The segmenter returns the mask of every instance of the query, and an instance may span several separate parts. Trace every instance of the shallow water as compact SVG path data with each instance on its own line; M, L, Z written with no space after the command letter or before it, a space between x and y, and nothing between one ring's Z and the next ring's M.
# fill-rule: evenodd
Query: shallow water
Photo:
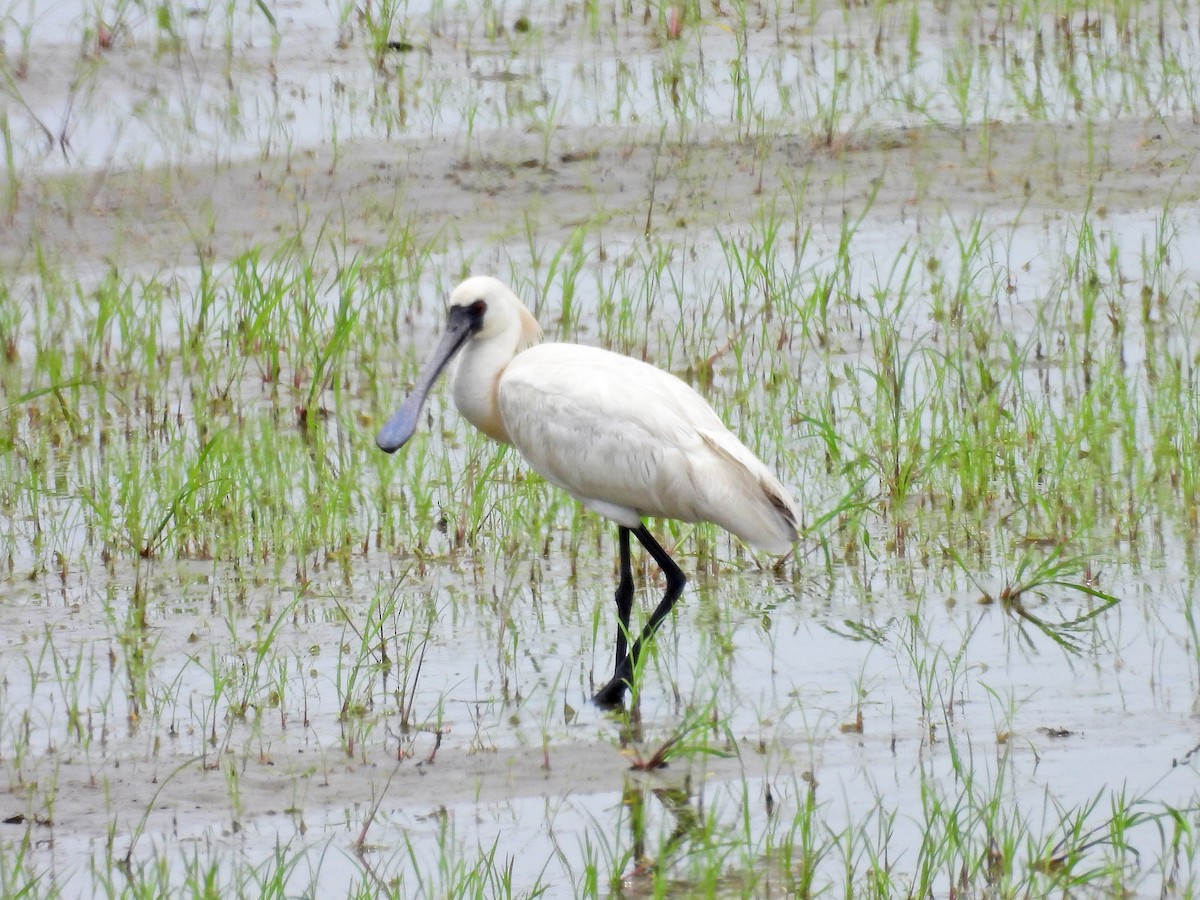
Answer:
M237 251L205 257L132 241L98 264L72 222L39 238L51 249L84 244L78 270L68 252L4 278L5 410L22 410L8 439L0 585L0 753L7 786L0 883L74 895L182 883L210 867L229 892L251 892L279 876L291 893L522 893L652 893L656 870L678 890L786 893L807 863L819 885L897 894L924 882L943 895L957 875L922 842L961 832L972 852L1015 833L1010 862L1021 890L1051 890L1058 838L1134 895L1185 892L1195 883L1197 657L1194 497L1150 479L1125 520L1085 527L1039 515L1037 490L1071 489L1034 450L1012 458L1047 470L1012 479L980 513L936 485L889 506L886 466L860 484L851 463L874 445L885 328L914 361L903 394L925 447L940 439L935 358L975 335L944 312L959 285L985 297L988 345L967 357L1012 392L1008 421L1066 423L1085 397L1082 359L1130 386L1136 437L1061 442L1069 462L1113 442L1112 492L1133 481L1126 470L1188 437L1158 424L1149 363L1178 365L1188 386L1198 350L1195 149L1187 150L1195 29L1124 39L1115 19L1076 38L1045 24L1045 71L1035 77L1037 28L984 11L964 23L921 6L922 40L913 60L906 23L867 11L713 13L676 44L636 14L592 27L582 7L529 5L530 33L508 8L403 4L414 51L388 56L385 75L372 68L357 13L301 2L275 9L276 33L254 5L193 15L173 9L177 35L134 6L109 49L79 51L92 13L65 2L5 19L8 72L28 35L28 71L4 94L14 173L49 192L35 206L75 213L69 179L147 168L220 173L236 160L304 164L331 155L334 190L348 194L371 169L355 153L393 139L397 156L429 162L446 191L467 190L486 231L443 234L365 305L358 347L342 357L320 429L303 439L292 422L315 351L296 350L306 330L330 331L340 296L333 274L355 252L374 262L387 238L356 233L262 267L286 276L309 259L324 273L318 289L284 293L314 304L313 325L283 317L284 371L261 373L268 350L236 344L243 294L211 310L203 348L185 348L207 280L235 282ZM469 267L510 276L553 336L620 348L696 380L734 427L793 484L810 526L846 496L863 500L810 532L778 571L705 528L668 531L693 580L647 667L633 724L597 712L587 699L611 666L613 536L462 426L444 389L431 405L427 436L396 461L377 460L368 440L385 406L401 397L439 322L439 294ZM202 513L250 509L254 535L223 553L173 537L146 560L101 506L131 478L145 478L145 510L119 510L149 523L189 492L150 471L196 449L211 421L241 425L294 481L279 509L230 491ZM762 196L725 205L706 172L668 163L651 240L640 233L655 136L664 125L683 146L718 146L752 184L758 151L780 162ZM983 597L1016 582L1022 554L1063 544L1082 564L1021 598L1032 613L1060 623L1102 606L1080 583L1122 600L1074 632L1075 652ZM91 432L47 439L46 343L109 361L84 371L112 387L65 394ZM563 224L551 210L568 176L538 166L567 148L593 145L618 123L616 161ZM152 301L98 353L94 293L110 268ZM965 121L972 150L931 171L912 171L919 149ZM1050 131L1061 165L1008 164L983 146L991 123L1036 160ZM345 519L323 531L298 512L349 488ZM962 116L944 82L963 52L978 69ZM1096 343L1082 347L1081 283L1098 287ZM667 769L634 776L628 766L684 733ZM516 194L547 194L521 226L503 221ZM825 454L813 419L834 410L838 445ZM826 282L836 296L823 319L802 304ZM380 337L384 307L404 323L402 345ZM214 388L198 359L233 357ZM414 493L411 471L431 473L429 508ZM1114 809L1152 816L1117 835ZM1149 321L1139 313L1142 285L1161 290ZM285 542L308 528L321 534L314 550ZM1091 122L1116 122L1091 155ZM670 100L669 72L680 71L687 101ZM811 790L815 839L799 835ZM822 182L791 192L787 169ZM960 253L978 222L984 250ZM659 591L652 575L638 595L645 608ZM223 387L230 412L205 413ZM1038 77L1044 98L1033 110L1026 92ZM50 146L37 121L70 140ZM852 53L882 33L880 52ZM752 263L774 239L765 270Z
M169 163L210 163L281 154L366 138L409 136L487 149L483 135L496 127L539 130L635 123L687 128L711 122L734 123L750 137L790 118L804 137L828 136L850 126L921 126L933 122L967 126L1037 119L1101 121L1119 116L1194 115L1197 109L1196 38L1185 7L1135 7L1122 18L1078 19L1009 8L1007 19L990 11L919 9L915 20L905 9L810 9L786 13L759 3L704 19L676 41L664 41L658 18L588 14L584 4L526 3L519 14L490 4L382 3L377 15L393 12L390 40L407 49L383 51L381 67L373 66L364 7L307 0L271 6L273 23L256 3L205 8L162 5L157 12L122 3L113 9L62 0L24 9L14 2L3 23L4 45L21 78L9 84L9 118L15 162L22 168L120 168ZM98 46L101 31L111 35L111 48Z

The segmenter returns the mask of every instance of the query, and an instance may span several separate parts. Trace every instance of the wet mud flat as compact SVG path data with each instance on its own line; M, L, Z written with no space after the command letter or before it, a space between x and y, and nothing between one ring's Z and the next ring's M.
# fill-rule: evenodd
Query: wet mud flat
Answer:
M267 21L254 13L123 21L69 117L70 78L34 80L39 71L75 72L80 51L31 27L27 77L9 49L3 300L3 489L0 756L5 779L0 884L37 895L222 890L328 895L593 894L669 890L761 895L786 892L1184 894L1195 887L1197 638L1195 624L1197 269L1200 128L1190 82L1163 74L1195 57L1187 36L1156 43L1153 16L1067 10L1057 26L1012 9L945 15L922 5L845 16L746 6L688 15L679 41L666 14L531 5L522 14L410 9L389 26L417 49L374 52L369 17L296 4ZM518 458L472 435L443 394L407 457L390 461L372 447L373 430L407 390L441 320L444 291L471 270L512 281L554 338L600 344L648 359L692 381L797 493L806 533L789 560L758 559L713 530L654 523L692 578L628 713L605 715L587 702L611 665L613 530L531 475ZM68 125L70 152L43 153L23 109L56 132ZM67 33L100 41L96 23L81 12ZM931 39L910 56L905 14Z

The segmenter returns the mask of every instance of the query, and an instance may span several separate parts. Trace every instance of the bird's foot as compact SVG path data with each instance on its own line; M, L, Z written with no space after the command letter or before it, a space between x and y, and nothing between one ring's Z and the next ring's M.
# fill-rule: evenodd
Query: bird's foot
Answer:
M625 694L629 686L627 675L615 676L594 695L593 702L598 707L609 710L623 707Z

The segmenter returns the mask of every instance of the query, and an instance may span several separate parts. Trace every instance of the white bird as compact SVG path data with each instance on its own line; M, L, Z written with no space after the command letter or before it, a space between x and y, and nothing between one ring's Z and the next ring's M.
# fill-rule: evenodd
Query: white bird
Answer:
M410 440L427 395L446 364L460 353L452 388L457 409L479 430L496 440L514 445L533 469L588 508L617 523L621 573L615 597L619 617L613 678L596 693L593 701L604 707L619 706L632 679L640 652L675 603L686 583L685 575L642 523L647 516L717 524L748 543L776 554L787 553L797 538L797 509L787 490L765 465L727 429L710 405L685 382L647 363L601 349L570 343L538 343L542 331L531 313L503 283L491 277L471 277L449 295L448 327L406 401L378 433L377 446L391 454ZM627 652L634 585L630 559L630 533L635 536L664 572L666 591L632 648Z

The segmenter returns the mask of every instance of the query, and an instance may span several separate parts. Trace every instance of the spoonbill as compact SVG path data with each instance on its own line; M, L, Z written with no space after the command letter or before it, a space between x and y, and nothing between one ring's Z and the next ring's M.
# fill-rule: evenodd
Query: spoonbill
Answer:
M775 554L787 553L797 538L797 509L787 490L765 465L727 429L710 405L684 381L647 363L602 349L572 343L540 343L541 330L533 315L501 281L480 275L463 281L449 296L447 328L407 399L376 435L378 447L394 453L412 437L428 393L450 360L459 355L452 391L458 411L484 435L514 446L535 471L593 511L617 523L621 577L615 594L618 623L613 677L592 698L599 707L621 706L643 649L680 596L687 578L642 522L648 517L715 523L750 544ZM630 650L628 642L634 589L629 536L634 535L664 573L667 589Z

